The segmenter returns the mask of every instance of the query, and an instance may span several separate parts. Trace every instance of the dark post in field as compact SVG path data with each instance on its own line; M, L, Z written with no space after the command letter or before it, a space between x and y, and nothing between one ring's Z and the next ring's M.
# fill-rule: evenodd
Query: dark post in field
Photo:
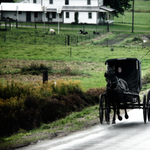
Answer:
M107 21L107 32L109 32L109 23Z
M68 45L70 45L70 38L68 34Z
M18 28L18 20L16 18L16 28Z
M45 81L48 81L48 71L46 70L44 71L43 72L43 85Z
M35 30L36 28L36 19L35 21Z
M7 23L5 18L5 29L7 29Z

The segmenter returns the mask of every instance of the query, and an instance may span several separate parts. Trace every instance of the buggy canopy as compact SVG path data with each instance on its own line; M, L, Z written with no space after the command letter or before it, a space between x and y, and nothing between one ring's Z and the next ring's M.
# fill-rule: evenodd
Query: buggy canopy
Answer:
M139 93L142 88L141 70L141 61L136 58L119 58L117 59L112 59L106 60L105 65L107 65L107 69L109 67L113 68L117 77L120 78L124 79L127 83L129 87L129 89L132 93L133 92Z

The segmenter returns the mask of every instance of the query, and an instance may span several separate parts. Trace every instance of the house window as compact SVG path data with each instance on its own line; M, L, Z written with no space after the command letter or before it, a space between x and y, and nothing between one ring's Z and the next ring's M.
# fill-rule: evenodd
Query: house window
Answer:
M91 5L91 0L87 0L87 5Z
M69 18L69 12L66 12L66 18Z
M52 12L52 18L56 18L56 12Z
M53 0L49 0L49 4L53 4Z
M36 3L36 0L33 0L33 3Z
M22 11L17 12L20 14L22 14Z
M38 18L38 13L36 12L34 12L34 18Z
M69 0L65 0L65 5L69 5Z
M91 19L92 19L92 13L90 11L88 14L88 18Z

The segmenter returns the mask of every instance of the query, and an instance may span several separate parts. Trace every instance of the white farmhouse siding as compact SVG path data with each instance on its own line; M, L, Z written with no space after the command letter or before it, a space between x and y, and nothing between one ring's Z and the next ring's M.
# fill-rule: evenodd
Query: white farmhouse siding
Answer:
M25 22L28 21L33 22L35 21L34 14L36 11L38 14L36 20L37 21L42 21L41 16L41 12L43 12L40 4L36 4L24 3L11 3L11 6L10 3L2 3L1 6L2 13L2 17L6 17L5 18L9 17L15 19L19 20L17 21L21 21Z
M98 6L98 0L91 0L89 5L87 2L87 0L69 0L69 6Z
M102 13L106 12L110 12L114 10L113 9L103 6L103 0L22 0L16 3L1 3L0 7L1 17L5 18L9 17L19 21L28 22L32 22L36 21L43 22L55 22L70 23L75 22L75 13L78 12L78 19L79 23L97 24L103 21L102 17ZM61 10L60 14L58 16L57 9L60 8Z
M97 17L97 12L81 12L79 14L79 23L83 23L96 24L97 23L97 19L96 15ZM91 13L92 17L91 15L92 18L89 18L89 13Z

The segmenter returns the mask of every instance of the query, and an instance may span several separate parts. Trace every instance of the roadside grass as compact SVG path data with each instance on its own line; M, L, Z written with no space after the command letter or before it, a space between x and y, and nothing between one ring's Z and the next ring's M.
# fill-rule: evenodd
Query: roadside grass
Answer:
M92 124L94 125L96 123L100 122L99 121L98 109L98 105L94 105L96 106L89 107L84 109L80 112L74 112L72 113L68 116L62 119L61 119L49 124L43 124L40 128L33 130L32 130L29 132L26 131L22 129L17 133L9 137L6 137L0 138L0 149L7 148L11 148L23 144L33 143L38 141L39 140L50 139L55 138L56 135L60 133L61 133L63 137L63 134L68 134L77 130L80 130L88 128ZM96 120L95 121L94 124L93 123L93 122L90 125L90 121L92 121L92 120Z

